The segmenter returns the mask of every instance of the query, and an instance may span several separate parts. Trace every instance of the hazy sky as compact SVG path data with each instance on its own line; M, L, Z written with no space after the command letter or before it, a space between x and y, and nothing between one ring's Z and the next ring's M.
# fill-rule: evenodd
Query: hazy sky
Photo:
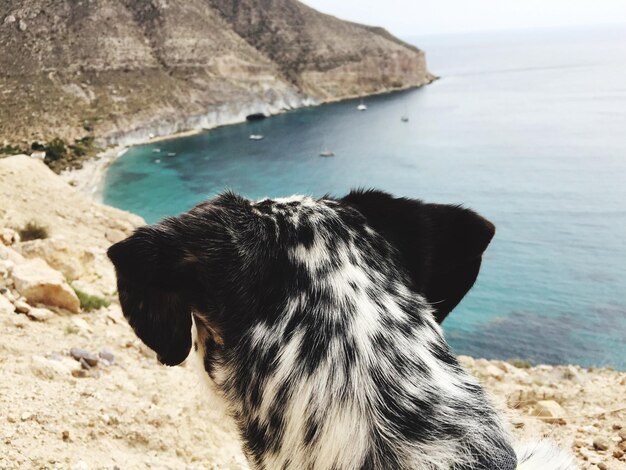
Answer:
M332 14L341 18L373 25L383 26L398 35L407 36L423 34L458 32L560 27L587 25L622 24L626 23L626 0L302 0L307 4L326 13Z

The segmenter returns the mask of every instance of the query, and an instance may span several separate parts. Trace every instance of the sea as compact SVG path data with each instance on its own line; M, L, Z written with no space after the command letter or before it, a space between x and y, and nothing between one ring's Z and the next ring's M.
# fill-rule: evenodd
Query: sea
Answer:
M260 121L222 127L193 136L133 147L112 165L105 176L102 198L108 204L139 214L152 224L165 216L180 213L228 188L251 198L297 194L341 196L354 187L377 188L430 202L464 204L496 223L497 233L484 258L481 272L473 289L444 322L445 335L457 354L500 359L519 358L534 363L575 363L587 367L607 366L626 371L626 29L615 28L513 32L411 37L407 39L426 51L430 71L441 79L419 89L365 98L366 111L358 112L359 99L292 111ZM335 157L321 158L320 151L333 150ZM249 134L263 134L263 141L250 141Z

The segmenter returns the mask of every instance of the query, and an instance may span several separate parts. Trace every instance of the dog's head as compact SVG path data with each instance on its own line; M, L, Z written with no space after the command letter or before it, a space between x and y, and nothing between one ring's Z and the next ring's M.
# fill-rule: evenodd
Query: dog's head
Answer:
M342 199L324 198L317 200L299 197L253 202L232 194L225 194L197 206L187 213L136 230L132 236L112 246L107 252L117 271L119 297L123 311L138 336L156 352L161 362L168 365L180 364L187 356L191 347L192 312L198 312L226 343L235 344L246 329L260 321L270 323L276 320L287 299L298 295L298 289L310 289L316 279L325 277L342 262L341 257L351 260L379 259L403 273L407 286L422 295L434 308L437 321L441 323L472 286L478 274L482 256L494 233L494 225L472 211L456 206L429 204L416 200L393 197L380 191L353 191ZM374 237L378 242L365 242L367 236Z

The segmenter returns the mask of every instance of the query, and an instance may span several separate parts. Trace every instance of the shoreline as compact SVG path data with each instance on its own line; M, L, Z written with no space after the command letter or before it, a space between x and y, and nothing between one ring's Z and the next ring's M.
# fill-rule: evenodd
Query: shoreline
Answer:
M106 172L111 165L128 151L131 147L193 136L225 126L242 124L246 122L246 117L239 113L237 117L233 119L224 118L221 123L217 122L212 126L184 130L167 134L154 136L144 139L140 138L132 143L126 144L114 144L98 154L93 158L84 162L82 169L71 169L65 170L60 173L61 178L80 192L99 202L102 202L102 190ZM267 113L265 118L304 108L313 107L370 97L409 91L420 88L430 84L439 79L439 77L429 74L424 83L405 87L385 90L365 95L354 95L317 102L307 99L302 100L298 105L293 105L289 108L281 108L274 112L272 110L272 103L265 103Z

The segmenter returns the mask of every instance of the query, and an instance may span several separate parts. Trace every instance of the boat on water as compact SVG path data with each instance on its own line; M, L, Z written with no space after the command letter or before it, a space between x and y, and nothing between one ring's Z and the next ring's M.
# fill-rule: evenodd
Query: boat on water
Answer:
M161 149L160 148L157 148L153 149L153 152L156 153L160 153L161 151Z
M168 152L167 156L171 157L176 156L176 152Z
M362 99L361 102L357 107L357 110L362 111L366 111L368 109L366 105L364 103Z
M408 122L409 120L410 119L406 116L402 116L401 119L402 122Z
M264 136L260 134L251 134L249 137L250 140L254 140L256 141L263 140L264 138Z
M331 157L335 156L335 153L332 151L328 149L324 150L322 150L319 155L319 156L324 157Z

